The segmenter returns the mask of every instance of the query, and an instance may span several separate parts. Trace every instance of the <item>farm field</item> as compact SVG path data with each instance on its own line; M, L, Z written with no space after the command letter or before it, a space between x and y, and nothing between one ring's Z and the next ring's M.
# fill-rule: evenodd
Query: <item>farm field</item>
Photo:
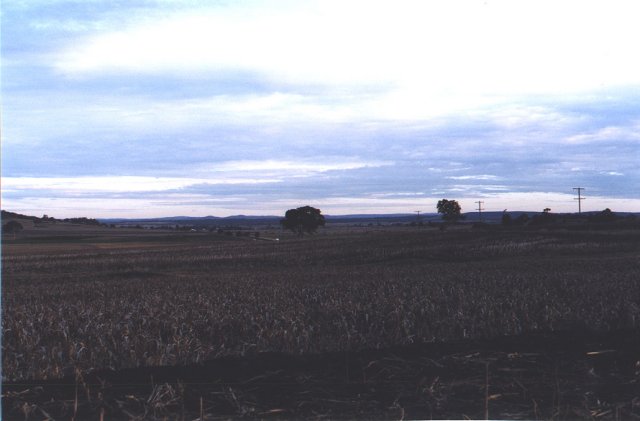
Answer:
M640 231L481 231L465 228L442 231L426 228L388 227L365 229L327 228L317 235L300 238L278 231L262 234L273 241L208 233L181 233L99 228L58 229L2 241L2 347L3 413L22 419L94 417L103 412L105 419L214 419L232 416L291 418L483 418L487 413L493 418L640 418Z

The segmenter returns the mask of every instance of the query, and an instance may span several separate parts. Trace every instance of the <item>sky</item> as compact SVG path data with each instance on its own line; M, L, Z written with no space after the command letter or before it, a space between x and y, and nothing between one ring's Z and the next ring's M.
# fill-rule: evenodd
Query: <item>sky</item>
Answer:
M327 214L435 212L439 199L457 200L465 212L473 211L481 200L485 210L577 212L574 187L584 187L582 210L640 211L640 27L637 23L640 7L636 1L568 1L526 0L341 1L5 0L1 1L2 209L33 215L106 218L119 217L281 215L290 208L311 204Z

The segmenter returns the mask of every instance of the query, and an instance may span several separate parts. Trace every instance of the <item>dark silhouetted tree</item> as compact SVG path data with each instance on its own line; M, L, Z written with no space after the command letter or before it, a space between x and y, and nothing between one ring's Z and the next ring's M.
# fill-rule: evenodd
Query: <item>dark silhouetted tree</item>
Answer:
M514 223L517 225L526 225L529 221L530 218L529 217L527 213L525 213L520 215L515 219Z
M23 225L18 222L13 220L8 222L2 226L2 233L7 234L12 234L15 236L16 233L22 230L23 230Z
M594 215L591 219L594 222L600 222L605 223L610 222L614 222L617 218L615 213L610 210L612 209L607 208L602 211Z
M305 233L312 233L316 232L317 228L325 225L325 219L320 210L310 206L305 206L299 208L286 211L285 216L280 222L283 228L291 230L301 236Z
M442 214L442 220L454 222L462 218L461 212L461 208L457 201L453 200L441 199L437 204L437 209L438 213Z
M508 226L509 225L512 223L512 219L510 214L506 212L508 211L505 209L502 214L501 221L502 225Z
M531 221L531 224L536 225L541 225L554 223L556 218L554 217L556 216L551 213L551 209L547 207L547 208L543 209L542 213L538 215L534 215L534 216Z

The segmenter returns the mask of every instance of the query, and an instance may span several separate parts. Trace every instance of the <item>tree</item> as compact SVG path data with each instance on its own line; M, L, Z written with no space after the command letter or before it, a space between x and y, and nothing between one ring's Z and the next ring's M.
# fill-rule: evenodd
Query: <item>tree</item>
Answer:
M16 233L22 230L23 230L23 225L18 222L14 220L11 220L2 226L2 233L7 234L12 234L15 236Z
M612 222L616 220L616 214L609 208L607 208L602 211L594 215L590 218L593 222L604 222L602 223Z
M530 218L529 217L527 213L523 213L514 220L516 221L514 221L516 225L526 225L529 221Z
M555 217L556 216L551 213L551 209L547 207L548 208L544 208L542 213L538 215L534 215L531 221L532 226L533 225L537 225L550 224L555 222Z
M437 204L437 209L438 213L442 214L442 219L446 221L450 221L454 222L461 218L461 208L457 201L453 200L441 199Z
M316 232L317 228L325 225L325 219L320 210L310 206L305 206L294 209L290 209L285 213L285 217L280 222L284 229L288 229L301 236L306 232L308 233L312 233Z
M509 226L507 225L511 225L512 221L512 219L509 213L507 213L507 209L505 209L502 214L501 221L502 225Z

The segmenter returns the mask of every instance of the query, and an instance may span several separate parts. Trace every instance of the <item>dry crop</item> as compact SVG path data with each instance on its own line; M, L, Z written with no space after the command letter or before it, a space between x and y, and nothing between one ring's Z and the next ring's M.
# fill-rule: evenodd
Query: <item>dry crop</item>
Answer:
M568 329L610 330L640 326L640 270L638 233L488 233L385 230L354 234L333 234L276 243L245 240L218 242L206 240L175 246L55 254L5 255L2 264L2 360L4 381L53 378L98 369L185 364L199 362L223 355L238 355L266 351L306 353L383 347L433 341Z

